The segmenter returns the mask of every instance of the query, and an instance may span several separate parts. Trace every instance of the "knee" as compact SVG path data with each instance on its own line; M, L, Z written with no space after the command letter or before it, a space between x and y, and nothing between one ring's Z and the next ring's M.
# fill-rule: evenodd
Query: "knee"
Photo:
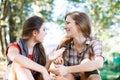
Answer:
M33 76L30 70L26 68L21 66L20 64L13 62L11 66L11 69L16 73L17 79L18 80L34 80ZM21 75L20 76L20 74L21 74Z
M13 62L11 66L11 69L16 70L14 71L21 69L23 69L23 67L19 64L15 62Z
M67 80L75 80L74 76L72 74L68 74L64 76Z

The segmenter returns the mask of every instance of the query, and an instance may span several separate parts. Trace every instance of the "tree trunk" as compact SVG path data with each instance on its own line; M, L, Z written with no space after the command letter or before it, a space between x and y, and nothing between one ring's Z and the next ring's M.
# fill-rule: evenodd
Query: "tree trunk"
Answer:
M15 27L16 23L15 22L12 17L12 15L9 20L9 25L10 23L9 29L10 27L9 31L10 39L10 43L11 43L15 42L17 37L16 38L15 31L16 30Z
M6 27L5 25L4 29L4 39L5 43L4 41L5 45L5 49L8 45L7 40L7 32L6 31L8 30L5 29Z
M2 34L2 27L1 25L0 32L0 37L1 49L2 54L3 54L5 50L4 51L4 46Z

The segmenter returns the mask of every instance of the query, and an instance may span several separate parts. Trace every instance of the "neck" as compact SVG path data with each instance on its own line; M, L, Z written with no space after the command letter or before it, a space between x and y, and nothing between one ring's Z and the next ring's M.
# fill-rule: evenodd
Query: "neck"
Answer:
M73 40L75 47L79 48L83 47L86 40L86 38L84 36L80 35L75 37L74 36Z
M28 49L28 53L31 54L33 53L33 49L36 43L31 39L30 38L27 42Z

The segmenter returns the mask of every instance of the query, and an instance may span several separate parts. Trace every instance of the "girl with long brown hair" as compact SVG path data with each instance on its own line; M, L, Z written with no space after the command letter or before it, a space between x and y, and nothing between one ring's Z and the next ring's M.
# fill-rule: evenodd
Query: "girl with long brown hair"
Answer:
M62 48L56 51L55 50L50 53L48 59L49 60L46 60L46 56L42 43L43 39L46 34L45 30L44 21L41 17L35 16L28 18L24 23L23 27L22 36L17 43L13 43L8 46L6 54L7 56L8 63L7 67L9 67L9 72L7 74L7 80L44 80L51 80L50 75L49 75L47 70L49 67L52 60L56 59L59 55L63 53L64 49L65 48Z

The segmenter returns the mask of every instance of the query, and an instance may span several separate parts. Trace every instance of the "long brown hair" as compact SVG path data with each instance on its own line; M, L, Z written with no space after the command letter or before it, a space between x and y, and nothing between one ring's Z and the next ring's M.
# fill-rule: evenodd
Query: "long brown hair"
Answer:
M32 16L34 17L31 17L24 22L22 34L22 39L25 41L27 41L32 35L33 30L37 30L39 33L39 30L44 22L44 20L40 17L36 16ZM35 52L33 56L33 58L34 60L36 56L38 60L36 61L35 59L36 62L44 66L45 66L46 62L46 58L44 49L42 43L40 42L41 43L37 43L34 47Z
M68 15L69 16L74 20L77 25L79 25L79 29L81 30L83 35L85 38L89 38L91 34L91 27L89 18L87 14L83 12L73 11L75 12L70 12L65 15L65 21Z
M79 25L79 29L81 30L84 37L87 38L91 38L91 26L89 18L87 14L83 12L76 11L70 12L65 15L65 21L68 15L69 16L75 21L76 25ZM65 36L61 42L58 47L59 48L63 47L70 43L72 39L71 39L66 36ZM67 46L67 48L68 48L68 47Z

